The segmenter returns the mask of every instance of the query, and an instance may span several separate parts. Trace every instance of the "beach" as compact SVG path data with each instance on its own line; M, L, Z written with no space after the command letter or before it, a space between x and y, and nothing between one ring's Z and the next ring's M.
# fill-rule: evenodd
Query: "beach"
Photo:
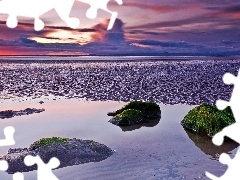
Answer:
M201 60L167 61L138 60L134 57L130 57L134 61L108 62L103 61L99 62L88 61L90 62L56 60L45 63L44 58L42 63L38 61L27 61L15 60L14 63L7 63L3 61L0 68L0 95L1 99L29 97L34 98L51 95L69 98L82 98L92 101L107 101L107 100L128 102L132 100L137 100L152 101L165 104L186 104L197 105L203 103L214 104L217 99L229 99L232 91L232 86L228 86L223 83L222 78L226 71L236 75L239 69L240 64L239 60L218 61L214 60ZM112 59L106 57L104 59Z
M181 180L206 179L205 170L220 177L227 168L217 160L222 151L234 156L238 146L229 142L222 147L216 148L212 145L210 138L202 138L185 130L180 123L189 110L202 103L214 104L217 99L229 100L232 90L232 86L225 85L222 80L222 76L228 71L236 75L240 67L240 60L210 60L199 58L179 61L148 60L131 57L129 61L83 61L62 61L58 59L54 62L24 61L16 58L14 63L5 61L0 62L0 110L22 110L28 108L46 109L43 112L26 116L18 116L8 119L1 119L1 129L7 126L14 126L16 131L15 138L16 144L10 148L28 147L32 143L40 138L56 136L92 140L102 143L116 151L112 156L103 161L72 166L54 170L53 173L62 180L95 179L156 179ZM108 122L110 118L107 114L120 108L132 100L154 101L159 104L162 113L160 121L155 124L133 126L128 128L121 128ZM25 179L35 179L37 171L24 172ZM12 175L0 171L0 179L11 179ZM10 147L1 147L0 154L5 154ZM1 132L0 138L4 138Z

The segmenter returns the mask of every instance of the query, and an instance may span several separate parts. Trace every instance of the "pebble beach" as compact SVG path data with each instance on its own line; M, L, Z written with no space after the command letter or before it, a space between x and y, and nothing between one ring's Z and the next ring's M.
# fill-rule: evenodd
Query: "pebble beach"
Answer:
M217 99L221 99L228 100L232 91L232 86L225 85L221 79L226 72L230 72L236 75L240 67L240 60L221 60L217 61L211 60L167 61L146 61L130 62L103 62L74 62L72 61L66 62L51 63L51 61L47 63L31 62L32 61L25 62L17 61L17 63L10 63L2 62L0 68L0 94L1 100L8 98L25 97L29 97L36 98L49 95L58 96L69 98L82 98L93 101L104 101L108 100L128 102L132 100L137 100L152 101L165 104L182 104L197 105L203 103L214 104Z

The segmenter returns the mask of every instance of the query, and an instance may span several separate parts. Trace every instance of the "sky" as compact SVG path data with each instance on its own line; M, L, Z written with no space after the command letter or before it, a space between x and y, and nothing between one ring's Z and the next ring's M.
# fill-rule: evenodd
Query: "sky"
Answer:
M76 0L70 14L71 17L77 17L81 23L77 29L70 29L63 20L61 20L55 10L51 10L39 17L45 22L45 28L40 31L34 31L34 19L25 17L18 17L19 22L17 27L12 29L6 26L7 14L0 14L0 55L165 55L240 55L240 4L239 0L149 0L145 1L135 0L123 0L123 5L118 5L116 1L112 0L108 3L109 10L118 12L118 16L111 30L106 30L109 22L110 13L99 9L96 19L88 19L85 14L90 7L88 4Z

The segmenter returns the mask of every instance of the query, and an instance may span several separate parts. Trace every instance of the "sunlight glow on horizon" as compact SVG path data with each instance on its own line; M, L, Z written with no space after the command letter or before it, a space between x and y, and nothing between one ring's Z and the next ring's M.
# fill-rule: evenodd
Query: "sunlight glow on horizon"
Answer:
M59 30L49 33L44 37L33 37L29 39L34 40L39 43L73 43L81 45L84 45L90 42L91 42L91 36L92 32L80 32L72 31L62 30Z

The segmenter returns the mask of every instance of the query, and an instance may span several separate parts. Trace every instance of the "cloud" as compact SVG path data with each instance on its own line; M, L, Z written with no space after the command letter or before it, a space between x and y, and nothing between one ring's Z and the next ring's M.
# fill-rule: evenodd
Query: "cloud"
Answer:
M158 21L149 23L147 23L140 25L133 26L126 28L129 29L152 29L161 28L174 27L178 27L188 25L192 25L198 23L211 23L213 24L220 21L212 18L211 20L210 18L205 16L206 15L198 15L196 16L179 20L162 21Z
M120 52L124 47L129 45L125 41L125 37L123 27L123 22L119 19L117 19L112 30L108 31L107 30L109 19L108 19L96 25L91 28L85 29L78 29L74 30L69 28L56 27L46 26L43 30L38 32L33 30L33 24L23 23L19 23L18 27L13 29L9 29L4 22L0 22L0 30L5 33L0 36L0 52L3 53L4 52L11 53L10 51L5 51L8 49L12 49L12 53L27 54L30 53L31 55L35 51L36 54L40 54L45 52L47 54L50 52L58 54L64 51L70 53L74 54L83 53L103 53ZM85 45L81 45L77 42L75 38L81 38L80 36L86 33L92 33L92 38L91 42ZM42 44L33 38L39 39L37 38L43 39ZM121 47L119 47L119 43L125 44ZM59 43L64 39L65 43ZM67 37L70 33L71 37ZM82 42L86 39L82 38ZM54 35L58 34L59 37ZM54 43L48 43L52 41ZM75 42L77 43L70 43Z
M212 17L208 18L206 15L211 13L207 11L207 13L179 20L163 21L152 22L145 25L138 25L126 28L122 19L117 19L112 30L108 31L107 30L109 19L108 19L89 28L85 29L78 29L74 30L66 27L58 27L46 26L43 31L38 32L34 31L32 24L24 23L19 23L18 27L14 29L10 29L6 27L5 22L0 22L0 29L2 33L0 35L0 53L4 54L4 52L16 54L29 54L33 55L48 54L84 54L107 55L160 55L165 53L174 54L178 53L181 54L197 53L204 54L211 52L211 53L238 52L240 48L236 46L239 41L240 43L239 31L236 26L226 20L221 23L220 18ZM213 26L206 25L206 29L189 30L185 27L198 23L206 23L210 22ZM77 38L81 38L80 36L86 37L88 33L90 40L87 39L86 43L80 45ZM172 31L160 32L161 27L177 28ZM35 37L42 38L46 40L41 43L32 38ZM230 27L217 29L223 24L226 25L230 25ZM224 11L227 7L223 9L217 11ZM210 10L214 12L218 10ZM225 41L221 41L224 37ZM66 43L59 43L64 41ZM47 41L52 43L46 43Z
M128 34L139 34L152 35L157 36L162 35L165 33L157 32L142 30L131 30L133 31L129 31Z
M237 4L233 4L222 6L212 6L205 8L212 11L209 13L209 17L213 17L218 18L223 20L226 19L228 20L228 22L236 23L235 21L236 19L240 19L240 5L239 3Z
M229 6L225 8L224 9L225 12L240 12L240 4L236 4L233 6Z
M91 36L92 37L92 41L102 42L107 43L120 43L125 42L125 37L123 27L124 23L120 19L116 19L116 20L112 29L108 31L107 30L108 25L109 23L109 19L107 19L107 20L92 27L95 31Z
M184 0L178 1L174 0L164 1L163 2L154 4L153 2L157 2L152 0L150 1L138 3L137 1L130 0L129 4L136 7L140 6L144 9L148 9L152 6L159 6L166 7L166 12L173 12L173 13L165 15L160 12L158 17L155 13L150 14L146 14L146 17L149 17L149 21L133 21L127 20L133 22L139 22L137 23L128 23L125 29L127 33L135 34L134 33L147 35L147 32L154 32L148 35L161 35L161 33L172 33L182 31L189 32L187 33L197 32L195 33L212 31L212 29L227 29L238 28L240 27L240 23L235 21L240 19L240 6L239 1L235 0L230 1L222 1L214 0L210 1L204 0L193 0L189 2ZM173 7L172 11L171 10L167 11L168 6ZM145 10L146 13L150 11ZM136 31L143 31L142 33ZM139 12L139 18L141 15Z
M37 42L33 40L26 38L23 37L18 40L20 43L20 44L24 45L22 44L29 45L33 45L37 44Z
M152 3L151 4L139 3L139 1L137 2L128 2L124 3L125 8L126 6L135 7L142 9L149 9L153 11L159 12L160 13L164 13L178 11L180 10L179 6L167 5L163 6L165 5L160 5Z
M182 42L168 41L164 41L148 40L140 40L135 42L142 45L153 46L158 46L166 48L170 47L173 48L203 48L203 45L195 44L186 42Z

